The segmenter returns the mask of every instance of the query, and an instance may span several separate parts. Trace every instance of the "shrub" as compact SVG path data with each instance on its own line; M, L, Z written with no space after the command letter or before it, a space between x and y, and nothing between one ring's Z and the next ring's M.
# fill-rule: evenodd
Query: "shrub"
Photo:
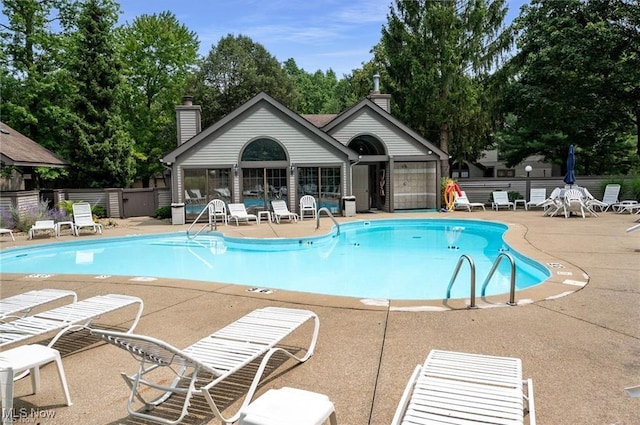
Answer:
M4 210L0 211L0 227L9 229L13 229L16 227L16 223L13 216L12 212L9 210Z
M49 220L54 219L53 214L53 210L50 210L46 201L41 201L36 205L19 211L14 208L10 209L14 223L14 227L23 232L28 232L31 227L36 221L43 220Z
M66 215L70 217L73 215L73 207L72 207L75 202L70 200L62 200L64 201L60 201L57 205L58 209L65 211Z
M99 205L96 205L91 208L92 214L96 217L101 218L105 218L107 217L106 210L103 206Z
M171 218L171 207L169 206L159 207L155 212L155 218L162 219Z
M637 178L631 181L631 193L634 199L640 201L640 178Z

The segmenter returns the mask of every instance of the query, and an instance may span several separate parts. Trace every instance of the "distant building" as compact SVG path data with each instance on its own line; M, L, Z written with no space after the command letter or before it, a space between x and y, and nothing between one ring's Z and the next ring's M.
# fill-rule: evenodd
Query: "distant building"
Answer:
M10 127L4 123L0 122L0 167L2 170L0 180L0 190L6 191L30 190L35 189L34 168L41 167L63 168L70 166L67 162L39 144Z
M442 161L448 161L448 154L409 128L390 113L390 95L378 93L378 80L374 80L375 89L368 97L338 115L299 115L265 93L260 93L240 107L206 129L201 129L200 106L193 105L191 98L185 98L185 103L177 107L178 146L160 160L171 169L172 201L186 203L187 219L195 217L210 200L218 198L230 203L243 203L254 210L269 209L271 199L285 199L291 211L297 211L302 195L314 195L319 207L325 207L334 214L342 212L344 196L355 196L356 211L382 210L389 211L413 209L438 209L441 201L440 184Z

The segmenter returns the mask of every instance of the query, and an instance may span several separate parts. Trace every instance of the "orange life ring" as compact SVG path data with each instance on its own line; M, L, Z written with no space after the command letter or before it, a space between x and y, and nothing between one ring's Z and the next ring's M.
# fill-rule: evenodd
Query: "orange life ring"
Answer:
M461 191L458 185L453 180L449 180L446 185L445 188L444 198L446 207L448 211L453 211L456 197L455 194L461 195Z

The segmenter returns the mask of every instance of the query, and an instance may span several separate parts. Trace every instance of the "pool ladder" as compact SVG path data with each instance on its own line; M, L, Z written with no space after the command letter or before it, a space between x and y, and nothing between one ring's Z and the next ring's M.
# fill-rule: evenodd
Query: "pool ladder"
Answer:
M320 223L321 212L326 212L327 214L332 220L336 226L337 230L337 235L340 235L340 228L339 224L328 208L324 207L323 207L318 210L316 218L316 231L319 227Z
M209 211L209 207L214 201L210 201L203 209L195 219L186 231L188 239L193 239L201 233L207 226L211 226L211 230L217 230L217 219L214 219L212 223L211 220L203 225L203 227L196 232L192 237L190 232L194 226L202 216L204 213Z
M481 295L483 297L485 296L486 288L489 282L493 276L503 258L508 259L511 267L510 292L509 301L506 303L511 306L518 305L515 301L515 294L516 272L515 261L509 253L505 252L501 252L496 259L482 286ZM463 254L459 259L456 267L447 289L446 299L449 299L451 295L451 289L461 268L465 259L469 264L471 273L470 278L470 303L469 308L477 308L475 301L476 296L475 292L476 282L476 273L474 261L470 256Z

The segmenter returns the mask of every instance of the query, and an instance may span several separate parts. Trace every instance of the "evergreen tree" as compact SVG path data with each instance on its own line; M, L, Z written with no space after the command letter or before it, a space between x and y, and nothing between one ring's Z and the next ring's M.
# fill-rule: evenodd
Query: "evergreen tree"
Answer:
M461 159L473 159L488 142L486 138L492 121L487 111L491 110L492 99L485 87L484 81L501 56L509 47L509 38L503 27L506 9L504 0L396 0L389 13L387 25L383 28L381 44L376 53L379 61L385 64L390 83L389 89L398 108L397 114L406 123L429 140L438 140L441 149ZM449 167L443 163L443 175L449 175Z
M135 173L135 162L133 156L133 139L126 130L118 109L118 96L121 92L122 79L120 74L121 66L115 51L112 32L116 19L116 9L113 4L102 0L89 0L84 4L78 19L74 60L70 68L71 72L77 83L77 92L75 96L75 109L76 117L72 131L76 145L71 151L72 173L72 183L79 187L126 187L131 184Z

